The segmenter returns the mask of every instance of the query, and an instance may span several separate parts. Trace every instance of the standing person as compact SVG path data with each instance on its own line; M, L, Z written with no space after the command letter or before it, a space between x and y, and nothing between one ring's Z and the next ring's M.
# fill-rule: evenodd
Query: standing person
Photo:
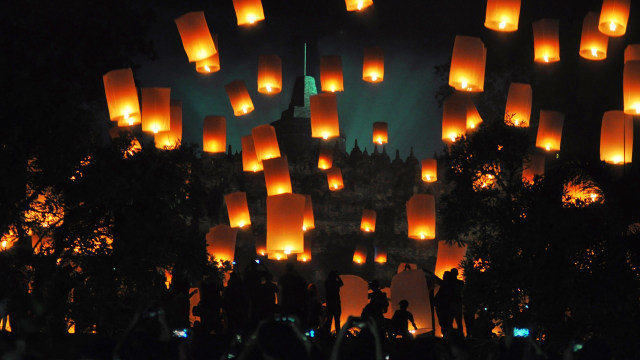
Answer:
M454 319L456 323L456 328L462 332L463 330L463 325L462 321L463 317L463 309L462 302L464 287L464 281L457 279L458 273L458 269L453 267L450 271L452 279L452 291L451 308L452 325Z
M412 338L412 336L408 329L408 322L410 322L415 330L417 329L412 313L407 310L409 304L407 300L403 298L398 304L400 309L396 310L391 320L392 326L392 330L393 334L397 334L401 335L404 339L408 339Z
M384 316L388 309L388 300L386 294L380 290L378 280L371 280L368 285L371 291L368 295L369 299L369 303L364 308L361 314L362 319L363 318L371 317L375 322L382 336L385 327L387 326Z
M324 325L325 328L330 331L332 322L335 321L335 329L337 333L340 329L341 304L340 297L340 287L344 286L343 282L335 270L331 270L328 275L324 283L326 292L326 321Z
M452 329L453 317L451 307L454 289L454 284L451 272L449 271L445 271L438 291L434 298L435 307L439 325L443 334Z
M305 320L306 308L307 285L306 281L302 276L298 274L294 267L293 263L287 263L285 269L285 274L281 276L278 282L279 292L278 299L281 315L296 315L300 321Z
M248 319L248 312L249 308L245 288L239 273L235 271L230 274L227 286L223 292L222 302L226 317L227 333L231 335L237 334L244 329L245 326Z

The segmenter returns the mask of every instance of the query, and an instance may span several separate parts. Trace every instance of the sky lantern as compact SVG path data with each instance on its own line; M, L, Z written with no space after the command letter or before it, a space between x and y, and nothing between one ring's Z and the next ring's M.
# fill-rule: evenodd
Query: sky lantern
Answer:
M249 210L247 201L246 192L236 192L230 193L224 196L225 201L229 218L230 227L235 228L242 228L251 224Z
M111 121L117 121L119 126L130 126L140 124L141 121L138 94L135 84L131 67L124 69L119 69L110 71L103 76L103 80L108 108Z
M476 37L457 35L455 39L451 61L449 77L449 85L460 91L478 92L482 92L484 88L484 79L486 59L486 49L481 39Z
M509 88L505 111L505 122L509 125L523 127L529 127L532 103L532 89L530 84L520 83L511 83Z
M141 88L142 102L142 131L156 133L170 130L170 119L171 115L170 104L170 88L150 87L150 88Z
M218 72L220 69L220 55L219 50L213 55L204 59L196 61L196 70L197 72L206 74L211 73ZM218 50L218 34L212 34L213 42L214 40L215 48Z
M266 238L263 234L263 236L257 237L255 241L256 255L260 256L264 256L267 254L266 247Z
M600 159L606 163L620 165L627 163L631 163L632 159L633 141L633 117L624 113L623 111L606 111L603 116L601 129L600 150Z
M232 262L234 259L237 231L238 230L227 225L222 224L211 228L206 235L206 244L207 254L220 262L227 261Z
M362 264L366 263L367 251L366 247L365 246L360 244L355 247L354 252L353 258L353 262L357 264Z
M630 44L625 48L624 55L624 62L625 64L630 61L639 61L640 59L640 44Z
M375 210L368 209L364 209L363 212L361 222L360 230L364 232L375 232L376 218L376 214Z
M267 253L267 258L270 260L282 261L288 259L288 255L283 252L271 252Z
M174 20L178 29L186 53L190 62L198 62L209 58L217 54L217 44L215 44L207 24L203 11L196 11L187 13L179 17Z
M277 55L260 55L259 57L257 81L258 83L258 92L265 94L276 94L280 93L282 86L282 63L280 57Z
M466 130L472 130L476 129L483 120L478 111L475 105L470 97L466 96L466 94L458 94L456 95L461 96L466 106Z
M276 158L263 160L265 182L268 196L278 195L285 193L292 193L292 188L287 158L286 156Z
M280 157L281 153L280 152L276 134L274 126L265 124L254 127L252 131L253 142L257 159L261 162L262 160Z
M203 151L210 153L220 153L226 151L226 119L222 116L206 116L203 125Z
M242 152L243 172L254 172L263 171L263 167L262 162L258 160L255 149L254 144L253 135L242 136L241 139Z
M436 213L435 206L435 199L433 195L425 194L415 194L407 201L406 206L408 229L408 238L423 240L428 239L435 239L435 231L436 221L435 217Z
M460 263L465 257L467 247L464 243L462 247L455 243L449 244L443 241L438 241L438 249L436 261L435 272L434 270L435 275L442 279L445 271L449 271L453 268L457 268L459 270L458 275L458 280L463 280L463 269L460 265Z
M373 4L373 0L345 0L346 7L347 11L359 11L363 10L367 8Z
M401 300L406 300L409 304L409 310L413 315L414 321L419 329L415 331L414 335L423 334L433 330L432 316L429 289L425 280L426 273L421 269L415 269L415 263L411 270L403 266L403 270L394 275L391 281L390 288L390 305L388 313L392 314L400 308L399 304ZM413 330L412 326L408 327Z
M541 19L532 23L533 28L534 46L534 62L549 63L560 61L559 26L559 21L556 19Z
M341 57L337 55L327 55L320 58L320 78L322 91L327 92L340 92L344 91L342 65Z
M242 116L252 112L254 110L254 106L251 99L245 84L243 80L235 80L225 85L225 89L228 95L235 116Z
M326 170L332 167L333 159L333 149L328 147L320 147L319 153L318 164L318 168L324 170Z
M297 253L302 253L304 250L304 233L302 229L304 217L305 200L305 196L298 194L286 193L267 197L267 236L266 241L267 253L276 252L282 252L286 254Z
M592 12L588 12L583 21L581 40L579 53L581 57L591 60L606 60L608 43L608 36L600 32L598 28L598 24L599 14Z
M155 147L161 149L170 148L175 148L180 145L182 137L182 101L178 100L170 100L170 128L168 131L164 131L154 134Z
M623 88L624 110L624 114L635 115L640 115L640 60L625 61L623 72Z
M625 34L630 10L630 0L603 0L602 8L600 13L599 22L599 30L604 34L608 36L615 37L623 36Z
M312 138L321 138L325 140L340 136L339 127L337 101L336 95L331 93L325 93L310 96L310 109Z
M302 262L308 262L312 260L311 245L311 240L309 239L304 239L304 249L302 253L298 253L297 256L297 261Z
M545 110L541 110L536 141L536 147L550 151L559 151L560 147L564 118L564 114L556 111Z
M543 176L545 168L545 156L541 154L533 154L530 158L523 160L522 181L529 183L533 183L536 176Z
M305 194L305 206L303 224L303 231L305 231L310 230L315 228L315 223L312 202L311 195L307 194Z
M237 21L238 26L247 25L252 25L257 22L264 20L265 18L262 5L261 0L233 0L233 5L236 13Z
M387 261L387 250L385 247L381 246L376 246L375 249L374 261L377 263L381 264L385 264Z
M380 145L387 144L388 142L388 126L386 122L374 122L373 127L373 142Z
M437 181L437 160L433 158L423 159L421 162L422 172L421 170L422 176L422 180L425 182L433 182Z
M363 68L363 80L368 82L375 83L382 82L384 75L384 55L382 49L378 47L364 49Z
M492 30L503 32L513 32L518 30L518 26L521 3L521 0L488 0L487 3L485 21L484 26Z
M330 190L333 191L337 191L343 189L344 186L343 181L341 170L341 169L335 166L331 168L326 170L328 185Z
M465 135L467 122L467 111L466 104L462 101L460 97L452 95L445 99L443 106L442 131L442 139L446 142L454 142L459 137Z

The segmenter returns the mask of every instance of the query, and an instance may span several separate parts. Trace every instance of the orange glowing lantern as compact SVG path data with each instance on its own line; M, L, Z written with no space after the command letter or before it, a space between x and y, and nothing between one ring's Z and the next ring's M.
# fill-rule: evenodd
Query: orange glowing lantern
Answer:
M203 11L198 11L185 14L174 20L180 34L184 48L190 62L196 62L205 60L217 54L217 44L215 44L207 24Z
M599 21L599 30L604 34L608 36L615 37L623 36L625 34L630 11L630 0L604 0L600 14Z
M262 160L280 157L280 152L275 130L273 126L266 124L252 128L252 132L253 142L257 159L261 162Z
M487 0L486 14L484 26L492 30L503 32L512 32L518 30L518 26L521 3L521 0Z
M321 89L325 92L340 92L344 91L343 82L343 77L341 57L337 55L329 55L325 56L322 56L320 60L320 71Z
M333 149L332 149L328 147L321 147L319 153L318 164L318 168L324 170L326 170L332 167L333 157Z
M282 86L282 63L280 57L276 55L260 55L259 58L257 82L258 82L258 92L265 94L276 94L280 93Z
M226 204L229 218L230 226L233 228L242 228L251 224L250 216L247 201L246 192L233 192L225 195L224 199Z
M233 3L236 14L238 26L247 25L252 25L257 22L265 19L264 13L262 5L261 0L233 0Z
M203 151L211 153L220 153L226 151L226 119L222 116L206 116L204 120L203 129Z
M237 232L237 229L228 226L223 224L211 228L206 235L206 246L208 255L214 258L220 262L227 261L232 262L234 258Z
M428 239L435 239L435 228L436 224L435 213L435 199L433 195L425 194L415 194L407 201L406 206L408 229L408 238L417 239L423 240Z
M368 82L375 83L382 82L384 75L384 55L382 49L377 47L373 48L364 48L363 71L363 80Z
M534 62L551 63L560 61L559 29L559 21L556 19L541 19L532 23L534 40Z
M630 44L625 48L624 55L624 62L625 64L630 61L636 61L640 60L640 44Z
M457 35L455 39L452 56L449 77L449 85L460 91L482 92L484 87L484 79L486 59L486 49L481 39L476 37L465 36Z
M142 102L142 131L156 133L170 130L170 116L171 112L170 107L170 88L161 88L156 87L152 88L141 88Z
M335 166L331 168L326 170L327 177L329 189L332 191L337 191L343 189L344 186L343 181L341 170L341 169Z
M315 228L315 223L312 202L311 195L306 194L305 197L305 205L303 225L303 231L310 230Z
M461 261L465 258L467 247L464 243L461 247L457 244L448 244L442 241L438 243L438 249L436 261L435 272L434 270L435 275L442 279L445 271L449 271L453 268L457 268L459 270L458 275L458 279L463 280L463 269L460 265Z
M289 171L287 157L283 155L282 157L264 160L262 161L264 169L265 182L268 196L272 196L287 193L292 193L292 188Z
M475 105L471 99L464 94L458 94L458 96L461 96L466 106L466 130L472 130L476 129L483 120L480 115Z
M530 84L518 83L511 83L509 88L505 112L505 122L509 125L523 127L529 127L532 102L532 89Z
M604 113L601 130L600 151L600 156L601 160L611 164L623 164L632 162L633 138L633 117L624 113L623 111L608 111Z
M117 121L118 126L130 126L140 124L141 120L139 102L132 71L130 68L124 69L113 70L103 75L103 80L108 108L111 121Z
M561 142L562 131L564 119L564 114L554 111L542 110L541 109L536 142L536 147L550 151L559 151Z
M302 262L308 262L312 260L311 245L311 241L305 238L304 243L304 251L301 253L297 254L297 261Z
M243 171L248 172L254 172L263 171L263 167L262 162L258 160L255 149L254 144L253 136L249 135L241 137L242 155L243 167Z
M256 237L255 245L256 251L256 255L260 256L264 256L267 254L266 247L266 237L262 236L257 238Z
M624 64L623 75L623 87L624 109L624 114L635 115L640 115L640 60L632 60L627 62Z
M286 260L288 259L288 255L283 252L270 252L267 254L267 258L270 260L274 260L279 261Z
M523 164L522 178L523 182L532 183L534 182L535 176L543 176L545 168L545 157L540 154L533 154L529 160L524 159Z
M608 43L608 36L607 36L599 31L598 26L599 14L592 12L588 12L583 21L582 33L579 53L581 57L591 60L606 60Z
M339 127L337 103L337 99L335 94L328 93L324 94L319 94L310 96L310 108L312 137L315 138L321 138L326 139L340 136L339 135Z
M235 80L225 85L225 89L228 95L235 116L242 116L252 112L254 110L254 106L251 99L245 84L243 80Z
M605 200L602 191L592 179L576 177L577 178L572 179L565 183L563 189L562 201L564 207L572 207L570 206L584 207L596 203L601 203Z
M305 199L304 195L287 193L267 197L267 236L266 241L267 253L276 252L282 252L286 254L297 253L302 253L304 250L304 233L302 229L304 218Z
M387 252L386 248L380 246L376 246L375 248L375 252L374 261L377 263L381 264L385 264L387 261Z
M154 135L155 145L158 149L173 148L178 147L181 141L182 135L182 101L176 100L170 100L170 127L169 131L162 131Z
M421 163L422 169L422 180L425 182L433 182L437 181L437 160L433 158L428 159L423 159Z
M360 230L364 232L375 232L376 218L376 212L373 210L369 209L365 209L364 208L362 217L361 222Z
M196 61L196 71L200 73L206 73L204 74L212 73L216 72L220 70L220 60L219 58L220 54L218 50L214 55L204 59ZM212 36L216 49L218 49L218 34L212 34Z
M373 4L373 0L345 0L346 7L347 11L359 11L363 10L367 8Z
M363 245L357 245L355 249L354 248L353 262L358 264L362 264L366 263L367 254L367 250L365 246Z
M460 97L451 95L445 100L443 106L442 131L442 139L447 142L455 142L458 137L465 135L467 122L467 109L464 102L462 101Z
M386 122L374 122L373 127L373 142L380 145L385 144L387 144L388 140L388 126Z

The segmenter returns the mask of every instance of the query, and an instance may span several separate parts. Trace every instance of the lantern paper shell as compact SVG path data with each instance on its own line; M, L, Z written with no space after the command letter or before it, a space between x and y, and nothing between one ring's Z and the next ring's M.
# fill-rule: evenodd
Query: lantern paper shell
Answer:
M320 60L320 71L321 89L325 92L338 92L344 91L343 82L343 77L341 57L337 55L329 55L325 56L322 56Z
M449 271L453 268L459 269L458 276L459 281L463 279L463 269L460 265L461 261L465 258L467 247L466 245L460 246L453 244L449 245L442 241L438 243L438 249L434 274L442 279L445 271Z
M225 89L229 98L235 116L242 116L252 112L254 110L254 106L251 99L245 84L243 80L235 80L225 85Z
M623 73L623 86L624 108L624 113L631 115L640 115L640 60L633 60L625 63Z
M151 87L151 88L141 88L142 100L142 131L156 133L163 131L170 131L170 125L171 112L170 101L170 88Z
M378 246L375 247L375 252L374 261L377 263L381 264L385 264L387 261L387 252L386 248Z
M433 195L425 194L415 194L407 201L406 206L408 229L408 238L423 240L426 239L435 239L435 229L436 223L435 214L435 199Z
M130 126L140 124L141 120L139 103L137 90L135 86L132 70L128 68L109 71L103 76L103 80L110 119L118 122L118 126Z
M472 130L476 129L483 120L480 115L475 105L471 99L465 94L459 94L457 95L463 97L464 102L466 106L466 130Z
M358 264L362 264L366 263L367 251L366 247L362 245L359 245L354 249L353 262Z
M303 231L310 230L315 228L315 223L312 202L311 195L305 194L305 205L303 225Z
M282 84L282 63L280 57L276 55L260 55L259 58L257 82L258 82L258 92L265 94L277 94L281 92Z
M363 80L368 82L375 83L382 82L384 77L384 55L382 49L377 47L373 48L364 48L363 69Z
M624 55L624 62L625 64L630 61L639 61L640 59L640 44L630 44L625 48Z
M292 193L292 188L287 158L286 155L278 158L263 160L265 183L268 196L272 196L287 193ZM302 222L299 227L302 229Z
M203 151L211 153L218 153L225 152L226 148L226 119L222 116L208 116L204 118L203 129Z
M229 217L230 227L235 228L242 228L251 224L249 210L247 201L246 192L236 192L228 194L224 196L228 214Z
M632 159L633 141L633 117L624 113L623 111L606 111L603 117L601 130L600 151L600 159L611 164L621 164L630 163Z
M523 181L529 183L533 183L536 176L543 176L545 168L545 157L540 154L533 154L530 159L523 161L523 166L522 177Z
M266 124L257 126L252 129L252 134L255 151L258 161L262 161L262 160L280 157L281 153L280 152L275 129L273 126Z
M311 246L311 242L309 239L305 239L304 242L304 249L302 253L297 254L297 261L302 262L308 262L312 260Z
M220 61L219 57L220 55L218 50L214 55L204 59L196 61L196 70L197 72L206 74L211 73L218 72L220 69ZM218 34L212 34L212 36L216 49L218 49Z
M582 57L591 60L603 60L607 58L608 37L599 31L598 24L599 14L590 11L584 18L583 23L579 54Z
M256 238L255 245L256 251L256 255L263 256L267 255L266 246L266 239L265 235L260 237Z
M257 22L264 20L265 18L262 5L261 0L233 0L233 3L236 14L238 26L247 25L251 25Z
M534 61L542 63L551 63L560 61L559 29L559 21L556 19L542 19L532 23L533 28L534 46Z
M449 85L460 91L482 92L484 88L484 81L486 58L486 49L480 38L474 37L457 35L455 39L452 56L449 77Z
M521 3L521 0L487 0L486 14L484 26L492 30L503 32L512 32L518 30L518 26Z
M373 4L373 0L345 0L346 7L347 11L359 11L363 10L367 8Z
M460 97L452 95L445 100L443 106L442 131L442 139L447 142L454 142L459 137L465 135L467 122L467 113L466 104L462 101Z
M236 241L237 230L226 225L218 225L210 229L210 230L206 235L206 243L207 253L219 261L228 261L232 262L234 258Z
M623 36L626 32L630 9L630 0L604 0L601 10L599 20L599 30L604 34L608 36L615 37Z
M423 159L421 163L422 167L422 180L425 182L433 182L437 181L437 160L432 158L428 159Z
M318 164L318 168L324 170L326 170L332 167L333 159L333 149L332 149L328 147L321 147L319 153Z
M541 110L536 141L536 147L550 151L559 151L561 142L562 131L564 119L564 114L555 111Z
M208 58L217 53L217 49L210 32L203 11L185 13L175 20L184 48L190 62L197 62Z
M342 176L341 169L337 167L332 167L326 171L328 184L330 190L333 191L337 191L343 189L344 185Z
M518 83L511 83L509 88L505 112L505 122L509 125L523 127L529 127L532 103L532 89L530 84Z
M263 171L263 167L262 162L258 160L255 149L254 144L253 136L249 135L241 137L242 155L243 167L243 171L248 172L254 172Z
M326 139L340 136L339 135L339 127L337 103L336 95L331 93L324 93L310 96L310 107L311 123L312 137Z
M373 142L380 145L385 144L387 144L388 140L388 126L386 122L374 122L373 127Z
M267 256L269 260L274 260L279 261L286 260L288 259L288 255L283 252L269 252L267 255Z
M360 230L364 232L375 232L376 218L376 212L373 210L369 209L365 209L364 208L362 217L361 222Z
M267 197L267 253L276 252L282 252L286 254L295 253L300 253L304 251L304 234L302 229L304 217L305 197L299 194L281 194Z
M154 135L155 146L160 149L175 148L180 145L182 136L182 101L176 100L171 100L170 105L170 130L168 131L159 132Z

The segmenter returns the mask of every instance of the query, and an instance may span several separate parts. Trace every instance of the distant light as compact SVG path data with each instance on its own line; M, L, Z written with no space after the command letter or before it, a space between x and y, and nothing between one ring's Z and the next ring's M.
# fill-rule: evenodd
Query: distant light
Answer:
M592 56L597 57L598 55L597 50L596 48L592 48L591 51Z
M610 24L610 29L611 31L615 31L617 27L615 23L612 21Z
M548 151L550 151L550 145L546 145L545 149Z
M207 65L205 65L204 68L207 72L211 72L211 70L209 66Z
M461 84L462 89L466 89L468 87L468 83L466 81L462 81Z
M544 61L545 62L549 62L549 58L548 55L546 55L543 57Z
M266 86L267 92L271 92L272 90L271 86L269 85Z
M506 23L507 22L503 21L499 23L499 28L501 29L505 29L506 27Z

